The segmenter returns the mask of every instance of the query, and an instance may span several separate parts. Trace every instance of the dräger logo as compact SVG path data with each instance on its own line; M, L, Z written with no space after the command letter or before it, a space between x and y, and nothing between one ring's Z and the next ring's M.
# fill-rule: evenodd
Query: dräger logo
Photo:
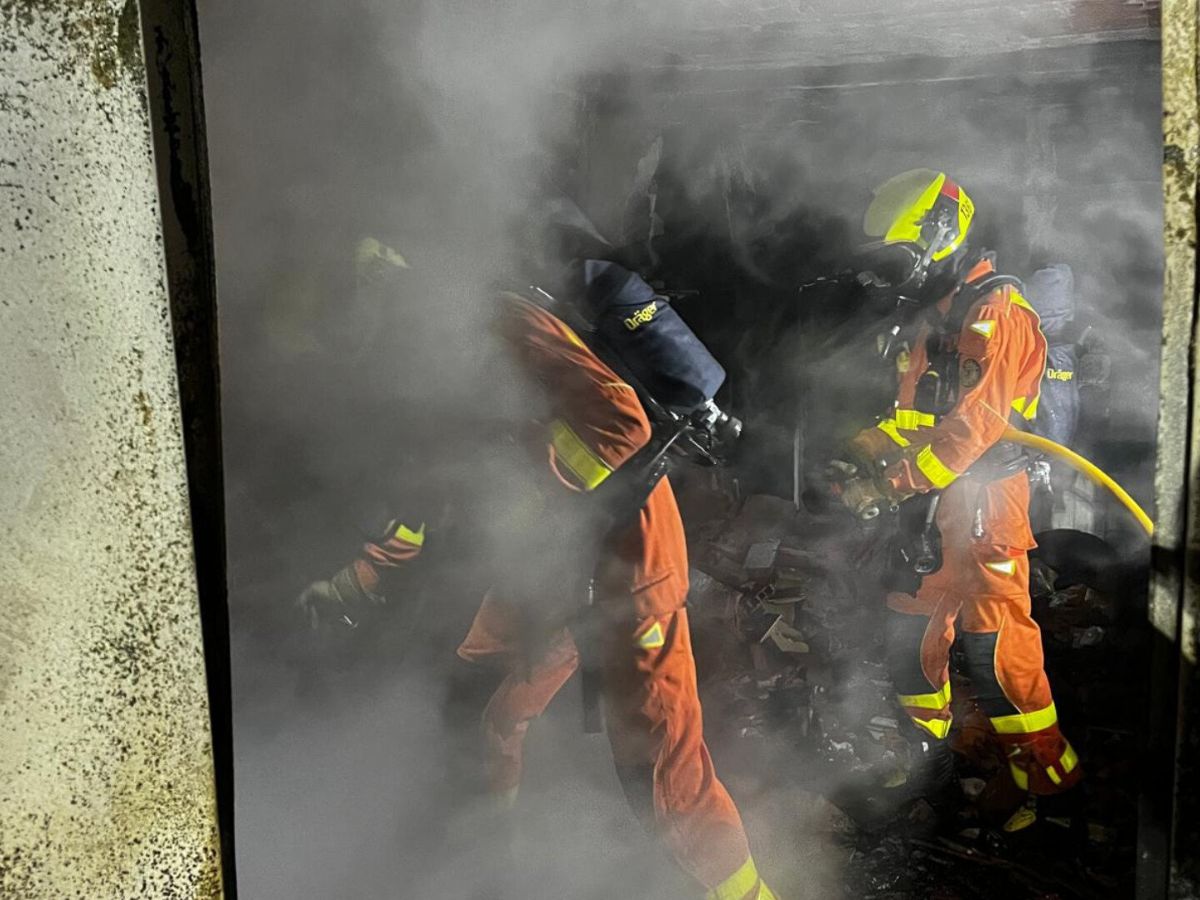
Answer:
M632 331L644 324L652 320L657 310L656 302L653 301L646 306L638 310L631 316L623 320L626 328Z
M1070 370L1060 370L1052 368L1048 368L1046 374L1047 379L1052 380L1064 381L1064 382L1073 380L1074 372Z

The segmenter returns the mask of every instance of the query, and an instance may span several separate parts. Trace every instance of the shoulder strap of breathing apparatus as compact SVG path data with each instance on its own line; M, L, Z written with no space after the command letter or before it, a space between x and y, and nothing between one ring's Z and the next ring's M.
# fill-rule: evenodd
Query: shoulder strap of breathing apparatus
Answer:
M958 391L959 354L957 341L967 315L978 301L992 291L1008 285L1020 288L1022 283L1014 277L990 272L976 280L960 282L946 314L942 316L932 315L927 318L929 329L925 345L929 371L918 383L915 407L923 412L939 416L947 414L956 402ZM966 265L968 271L980 261L991 259L991 254L984 252Z
M975 281L965 282L954 297L949 314L943 321L942 329L943 333L956 335L960 332L966 316L975 303L993 291L1006 286L1014 287L1020 292L1025 289L1021 280L1014 276L992 272ZM980 259L992 258L990 253L984 253Z
M1014 276L992 272L962 285L953 299L949 313L941 321L936 330L938 335L929 349L930 361L940 369L943 377L938 380L952 385L951 394L956 396L958 389L959 350L956 341L952 343L941 340L942 337L955 338L960 334L967 315L979 300L997 289L1008 286L1021 291L1024 287L1022 281ZM989 480L1007 477L1026 467L1029 457L1018 448L1001 442L984 453L972 468L971 475ZM985 253L979 259L990 258L991 254Z

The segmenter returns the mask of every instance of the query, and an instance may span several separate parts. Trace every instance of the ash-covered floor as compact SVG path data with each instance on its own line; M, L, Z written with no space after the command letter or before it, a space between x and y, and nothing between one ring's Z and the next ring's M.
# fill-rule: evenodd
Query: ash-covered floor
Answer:
M1113 558L1078 567L1054 588L1054 571L1036 567L1034 599L1061 716L1088 770L1082 821L1044 821L1026 834L1004 836L999 827L1014 801L1002 758L987 742L987 723L971 710L969 683L954 678L962 815L938 830L928 804L863 798L859 779L890 771L889 783L903 783L909 760L883 662L872 537L844 518L815 516L778 496L739 497L736 471L688 468L676 480L691 545L692 587L689 603L709 741L719 772L740 805L762 869L785 898L1091 898L1129 896L1134 851L1137 695L1128 663L1143 651L1120 626L1135 610L1074 580L1135 584ZM515 817L502 825L477 803L476 719L491 682L453 662L452 648L478 595L445 558L426 571L421 603L444 603L439 618L398 610L372 636L316 637L294 627L279 578L260 580L253 591L276 617L235 631L239 876L243 895L257 898L574 897L686 898L695 890L644 832L623 798L604 737L583 734L578 680L570 681L529 735L526 779ZM321 548L284 546L275 553L320 555Z

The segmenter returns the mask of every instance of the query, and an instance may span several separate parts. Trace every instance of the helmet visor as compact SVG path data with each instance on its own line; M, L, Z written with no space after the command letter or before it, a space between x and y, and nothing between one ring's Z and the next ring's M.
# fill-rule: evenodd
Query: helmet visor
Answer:
M867 288L879 290L896 290L909 285L917 276L920 271L924 253L918 245L908 242L893 243L881 241L862 246L855 258L854 268L859 283Z

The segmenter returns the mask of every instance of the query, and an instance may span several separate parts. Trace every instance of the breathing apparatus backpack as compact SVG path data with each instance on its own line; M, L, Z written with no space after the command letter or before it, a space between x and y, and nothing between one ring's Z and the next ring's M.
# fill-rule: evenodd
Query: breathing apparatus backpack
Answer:
M1065 446L1070 446L1075 437L1079 419L1080 401L1079 383L1076 375L1077 357L1076 333L1073 327L1075 312L1074 280L1072 270L1066 264L1056 264L1037 270L1026 282L1023 295L1039 316L1041 330L1048 343L1046 367L1040 386L1041 391L1036 417L1030 424L1029 431Z
M638 275L614 262L588 259L581 263L582 290L579 302L607 356L616 355L620 364L656 402L677 415L690 415L709 404L725 380L726 372L665 297L659 295Z
M637 273L608 260L586 259L576 263L563 300L535 287L534 291L551 312L565 320L598 357L635 390L652 426L652 441L621 468L620 477L608 479L602 490L615 497L615 506L636 512L668 469L673 456L683 453L711 466L722 462L722 456L741 434L742 423L719 408L713 399L726 377L725 370L664 297L653 290Z
M1026 282L1009 275L992 274L963 286L953 306L947 329L955 334L960 330L963 318L973 304L986 294L1000 287L1011 286L1019 292L1039 318L1039 327L1047 342L1046 367L1039 385L1039 399L1032 420L1014 413L1013 422L1019 428L1068 447L1074 439L1079 419L1080 395L1076 376L1077 352L1077 336L1073 327L1075 312L1073 273L1068 265L1057 264L1037 270ZM953 379L957 366L949 365L941 380ZM951 397L957 396L957 384L941 384L943 390L948 387Z

